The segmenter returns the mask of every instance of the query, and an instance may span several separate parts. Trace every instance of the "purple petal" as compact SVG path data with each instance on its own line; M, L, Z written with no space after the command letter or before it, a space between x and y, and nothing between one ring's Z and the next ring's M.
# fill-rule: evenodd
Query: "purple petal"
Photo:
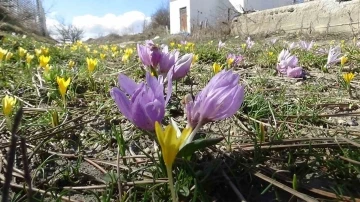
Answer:
M121 89L124 90L127 94L132 95L137 88L139 88L139 85L134 81L128 77L122 74L121 73L118 77L118 82Z
M180 59L175 63L174 68L174 72L173 79L176 80L177 80L186 76L186 75L189 71L191 66L193 55L191 54L185 54L185 55L180 58L182 59Z
M129 100L124 93L117 88L115 87L116 88L112 88L112 90L110 92L111 97L115 100L115 102L118 107L120 111L125 117L131 121L133 120L132 117L131 108L131 104Z
M300 67L296 67L294 68L288 68L287 71L287 76L293 78L301 78L303 75L303 69Z

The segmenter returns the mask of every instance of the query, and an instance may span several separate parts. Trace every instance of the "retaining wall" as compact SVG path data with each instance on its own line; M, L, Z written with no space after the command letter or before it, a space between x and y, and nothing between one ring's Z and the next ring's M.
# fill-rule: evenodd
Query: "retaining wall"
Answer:
M315 32L320 33L347 33L358 34L360 31L360 0L345 1L337 2L334 0L318 0L299 4L272 9L246 14L233 19L231 27L231 31L232 35L250 35L267 34L280 32L289 33L306 33L310 34Z

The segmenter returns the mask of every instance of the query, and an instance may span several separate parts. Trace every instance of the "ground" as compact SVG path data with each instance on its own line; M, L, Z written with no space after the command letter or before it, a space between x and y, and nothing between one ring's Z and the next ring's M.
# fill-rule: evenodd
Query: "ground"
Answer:
M359 201L360 195L358 188L360 184L359 115L359 76L360 48L351 37L343 41L338 38L315 39L316 44L309 52L296 47L290 52L299 58L299 64L307 74L304 78L291 78L280 76L276 70L277 57L283 48L288 47L288 42L299 42L298 38L276 36L280 39L273 44L269 39L256 39L253 47L244 48L246 37L228 38L223 48L218 49L218 39L199 42L187 37L188 44L178 45L183 38L165 40L161 38L153 41L159 44L177 42L171 49L180 48L181 54L194 53L200 57L192 66L188 76L174 84L171 100L167 107L163 125L167 125L171 116L183 129L187 123L181 99L189 92L196 96L214 75L212 65L216 62L240 75L240 84L245 86L245 99L237 113L229 118L204 125L197 134L197 138L224 138L217 144L198 150L192 154L190 159L177 158L173 167L176 191L181 201L314 201L318 200L333 201ZM121 113L109 93L111 88L118 85L117 76L122 73L140 83L144 78L144 70L136 51L136 44L118 44L104 43L93 45L84 43L62 46L37 41L30 37L14 36L7 34L1 42L0 47L14 53L11 59L0 62L0 81L1 99L5 94L14 97L17 101L9 118L0 123L2 156L0 181L3 186L8 167L11 148L16 151L10 194L12 201L25 201L29 190L27 181L31 181L33 197L41 201L170 201L170 194L166 172L154 132L140 130ZM327 49L338 44L348 60L345 64L336 63L325 71L324 66L327 59ZM58 90L57 76L71 79L64 102ZM17 137L23 137L27 148L10 146L11 130L14 126ZM237 65L228 67L226 58L229 53L243 56L243 60ZM346 86L342 75L347 72L356 73L349 90ZM50 69L39 67L40 55L50 56ZM94 72L89 72L86 57L98 59ZM25 56L19 57L19 46L35 57L27 64ZM126 51L131 52L129 61L122 61ZM17 112L22 107L23 116L17 122ZM68 66L70 59L76 63L72 68ZM28 159L28 168L24 163L23 159ZM104 59L99 58L101 53L106 55ZM192 49L190 41L196 43ZM323 47L325 52L319 51Z

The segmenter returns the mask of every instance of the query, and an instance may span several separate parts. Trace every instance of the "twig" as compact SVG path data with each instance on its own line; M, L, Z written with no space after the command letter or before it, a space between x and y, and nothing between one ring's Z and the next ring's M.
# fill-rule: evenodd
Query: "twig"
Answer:
M340 145L347 145L351 147L355 147L352 145L347 144L349 143L316 143L314 144L306 144L288 145L268 145L258 146L262 149L282 149L286 148L289 149L304 148L308 147L317 148L334 147L338 147ZM233 148L237 148L248 151L251 151L255 150L255 147L246 147L244 148L240 146L242 145L234 145Z
M91 160L87 158L84 158L85 162L86 161L98 169L105 174L108 172L103 168Z
M24 137L20 137L20 144L22 155L23 163L24 173L24 177L26 182L28 186L28 191L27 193L28 201L32 201L32 182L30 173L29 168L27 156L26 144L25 139Z
M14 166L15 157L16 153L16 143L18 138L17 137L16 133L20 124L22 117L23 112L22 107L20 107L15 116L14 122L12 127L12 131L10 149L8 154L8 158L7 162L8 162L5 175L5 180L3 188L2 201L4 202L8 202L8 201L10 186L12 178L12 174Z
M10 183L10 186L15 187L20 189L24 189L28 190L30 188L24 185L14 183ZM53 196L53 193L50 193L50 192L35 188L33 188L31 189L35 192L37 192L51 196ZM61 196L61 198L63 201L72 202L80 202L82 201L75 200L71 200L70 197L67 197ZM3 183L1 180L0 183Z
M270 178L265 175L264 175L259 172L257 172L253 174L258 177L263 180L264 180L277 187L285 191L286 191L291 194L296 196L301 199L308 202L317 202L319 201L305 194L299 192L277 181Z
M357 165L360 165L360 162L358 161L353 160L345 157L343 156L338 157L341 159L349 162Z
M141 185L146 184L157 184L168 183L168 180L146 180L142 181L126 182L121 183L124 185L127 186ZM104 189L108 188L108 185L95 185L91 186L79 186L75 187L69 186L63 187L63 189L68 190L81 190L98 189Z
M246 202L246 200L239 190L237 188L233 183L228 176L224 171L225 170L220 171L222 172L222 174L229 184L232 189L240 200L242 202Z
M357 147L360 147L360 144L350 140L351 139L348 139L344 137L338 137L341 139L349 143L350 144L351 144Z

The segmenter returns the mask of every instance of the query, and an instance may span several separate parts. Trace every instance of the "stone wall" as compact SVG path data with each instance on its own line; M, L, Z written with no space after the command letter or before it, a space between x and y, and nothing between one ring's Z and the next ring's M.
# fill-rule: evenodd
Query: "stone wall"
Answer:
M288 33L305 33L310 34L315 33L343 33L358 34L360 31L360 0L344 1L338 2L334 0L317 0L309 2L288 6L251 13L237 17L232 22L232 26L231 31L232 35L249 35L268 34L281 32Z

